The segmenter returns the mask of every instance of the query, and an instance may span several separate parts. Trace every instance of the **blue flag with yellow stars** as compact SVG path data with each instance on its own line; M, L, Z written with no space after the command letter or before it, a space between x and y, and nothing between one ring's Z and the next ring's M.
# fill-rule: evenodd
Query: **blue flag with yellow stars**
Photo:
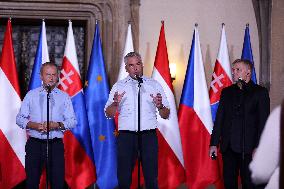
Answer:
M252 70L251 79L256 85L257 83L256 73L255 71L253 55L252 50L250 39L249 25L247 24L246 26L244 40L243 45L242 54L241 58L244 59L249 60L252 64Z
M117 175L116 150L116 146L115 127L113 119L106 119L104 111L104 107L107 101L109 93L109 88L107 76L105 68L101 42L100 36L99 27L98 23L96 23L96 27L93 45L88 69L87 78L84 91L88 117L92 141L92 145L93 149L96 168L97 178L97 184L100 189L111 189L115 188L118 184L117 179Z

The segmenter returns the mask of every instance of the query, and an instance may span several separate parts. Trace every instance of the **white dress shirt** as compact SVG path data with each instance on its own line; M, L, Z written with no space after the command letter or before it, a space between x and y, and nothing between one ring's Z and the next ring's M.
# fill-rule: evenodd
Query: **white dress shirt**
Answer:
M118 107L119 116L118 119L118 130L138 131L138 81L133 79L129 76L115 83L110 92L108 100L105 106L105 109L113 103L113 98L116 91L120 94L125 93ZM165 107L169 108L169 104L165 94L162 87L156 80L142 76L143 82L140 89L140 109L141 113L140 120L141 120L140 125L141 131L146 130L153 129L157 128L158 124L157 119L158 111L153 101L151 95L156 96L159 92L162 97L162 103Z
M16 118L16 122L21 129L26 129L29 136L36 138L42 139L46 139L48 134L42 133L36 130L27 128L27 125L30 121L38 123L42 123L47 121L47 92L42 86L28 92L23 101L19 112ZM71 100L68 94L62 91L55 87L50 93L49 110L49 120L56 122L63 122L65 130L54 130L50 131L49 135L50 139L57 138L63 138L63 131L71 129L75 127L77 123Z

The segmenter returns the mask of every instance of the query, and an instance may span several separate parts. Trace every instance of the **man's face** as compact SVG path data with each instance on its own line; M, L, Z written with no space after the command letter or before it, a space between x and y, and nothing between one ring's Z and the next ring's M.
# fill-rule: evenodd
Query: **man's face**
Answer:
M53 88L55 87L58 81L58 75L57 68L55 66L47 65L43 68L41 75L41 80L43 81L43 85L46 86L48 85L52 87Z
M240 78L246 82L249 82L251 77L251 71L247 65L242 62L239 62L234 64L232 69L233 79L234 82L237 82L239 78Z
M140 77L143 75L143 65L141 61L140 62L139 58L135 57L128 57L127 60L127 62L125 66L126 71L128 72L130 77L134 79L136 78L136 75Z

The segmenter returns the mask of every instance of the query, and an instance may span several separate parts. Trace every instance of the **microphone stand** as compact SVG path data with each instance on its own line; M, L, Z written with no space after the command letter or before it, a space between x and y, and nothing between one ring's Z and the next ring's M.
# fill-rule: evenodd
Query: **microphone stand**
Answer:
M140 113L141 109L140 104L140 93L141 83L143 83L143 80L142 79L137 77L138 85L138 147L137 151L138 159L138 189L140 189L140 170L141 154L141 135L140 130L141 132L140 121Z
M49 175L48 173L49 169L49 103L51 90L50 86L48 86L46 87L47 91L46 89L47 93L47 133L46 148L46 189L48 189Z

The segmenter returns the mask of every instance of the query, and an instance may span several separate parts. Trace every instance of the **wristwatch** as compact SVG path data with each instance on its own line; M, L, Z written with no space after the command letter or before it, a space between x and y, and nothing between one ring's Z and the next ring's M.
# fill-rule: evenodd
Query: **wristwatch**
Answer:
M158 106L158 110L160 110L164 108L165 106L162 104L159 108Z
M60 130L64 130L64 127L62 123L61 122L57 122L59 126L58 129Z

